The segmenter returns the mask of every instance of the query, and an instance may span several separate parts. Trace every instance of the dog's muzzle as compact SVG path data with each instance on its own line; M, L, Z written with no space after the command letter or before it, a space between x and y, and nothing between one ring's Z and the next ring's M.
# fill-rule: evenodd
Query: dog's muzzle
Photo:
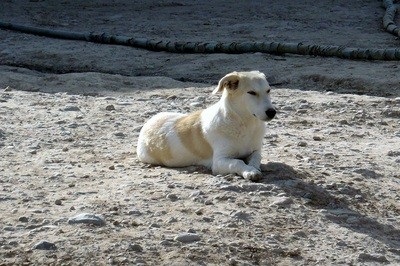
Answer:
M276 114L276 110L272 108L270 108L265 112L268 118L270 119L274 118L274 117Z

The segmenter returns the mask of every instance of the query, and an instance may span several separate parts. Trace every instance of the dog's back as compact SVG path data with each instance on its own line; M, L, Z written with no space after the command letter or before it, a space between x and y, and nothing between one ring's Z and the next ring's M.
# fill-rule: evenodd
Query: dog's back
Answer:
M171 167L179 167L191 165L210 165L213 153L211 146L205 138L202 130L201 119L201 110L190 114L168 113L160 113L151 118L143 127L140 132L137 149L138 158L143 162L158 165L163 165Z

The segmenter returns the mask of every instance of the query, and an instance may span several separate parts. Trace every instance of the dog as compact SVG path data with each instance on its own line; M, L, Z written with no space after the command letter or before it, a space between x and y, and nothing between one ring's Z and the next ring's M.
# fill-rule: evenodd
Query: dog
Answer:
M222 96L218 102L206 109L187 114L164 112L154 115L142 128L138 137L137 154L139 159L145 163L170 167L182 167L194 165L201 165L210 168L214 174L236 174L253 181L259 180L262 176L260 168L262 143L265 132L265 122L275 118L276 110L271 102L270 93L271 89L264 74L258 71L233 72L226 75L219 82L212 94L222 93Z

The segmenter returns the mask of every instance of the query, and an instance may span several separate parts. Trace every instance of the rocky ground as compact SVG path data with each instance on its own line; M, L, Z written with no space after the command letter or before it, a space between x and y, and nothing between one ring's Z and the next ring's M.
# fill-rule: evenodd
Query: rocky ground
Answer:
M277 118L268 123L263 150L263 179L256 184L233 175L213 177L209 170L197 167L173 169L144 165L135 158L135 146L139 131L144 121L160 110L187 112L203 108L219 99L211 94L213 87L185 87L184 83L162 78L133 78L102 74L88 73L86 77L91 80L116 81L121 84L142 83L153 84L156 88L158 83L170 84L170 89L135 90L122 93L107 92L90 95L59 93L26 92L7 87L0 90L0 146L2 157L0 162L1 186L1 234L0 238L2 265L23 264L74 264L213 265L310 265L345 264L368 265L400 263L400 208L399 201L400 175L398 168L400 161L400 99L284 89L274 90L272 96L279 111ZM73 223L74 216L85 213L95 215L85 223ZM48 74L47 79L63 79Z
M288 55L246 54L178 54L160 53L120 46L54 39L8 31L0 30L0 185L0 265L333 265L400 265L400 80L398 61L351 61L342 59ZM288 42L368 48L397 48L400 40L382 29L382 1L371 0L305 1L217 1L119 0L109 1L5 0L0 3L0 21L65 31L98 32L144 38L178 41L263 41ZM199 167L174 169L145 165L136 160L135 147L140 128L149 117L160 111L190 112L203 108L219 99L210 93L221 77L234 70L259 70L265 73L273 88L272 97L278 109L277 118L268 123L263 149L263 179L256 184L233 175L213 176L209 170Z

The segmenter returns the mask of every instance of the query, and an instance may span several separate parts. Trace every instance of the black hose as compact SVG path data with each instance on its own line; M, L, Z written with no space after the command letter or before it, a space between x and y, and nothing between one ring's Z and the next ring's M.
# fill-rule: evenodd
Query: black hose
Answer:
M253 53L258 52L272 54L283 54L287 53L292 54L331 57L337 57L346 59L363 60L400 60L400 49L396 48L378 49L353 48L341 46L323 45L306 45L302 43L257 42L233 42L229 43L215 42L175 42L159 40L153 40L141 38L132 38L124 36L114 36L103 33L99 34L91 33L83 33L46 29L9 23L0 22L0 29L17 31L30 34L55 38L86 41L98 43L122 45L145 49L153 51L162 51L174 53L226 53L230 54ZM399 35L399 28L395 26L393 20L397 9L391 0L383 0L382 4L386 9L385 15L383 21L385 29L391 33Z

